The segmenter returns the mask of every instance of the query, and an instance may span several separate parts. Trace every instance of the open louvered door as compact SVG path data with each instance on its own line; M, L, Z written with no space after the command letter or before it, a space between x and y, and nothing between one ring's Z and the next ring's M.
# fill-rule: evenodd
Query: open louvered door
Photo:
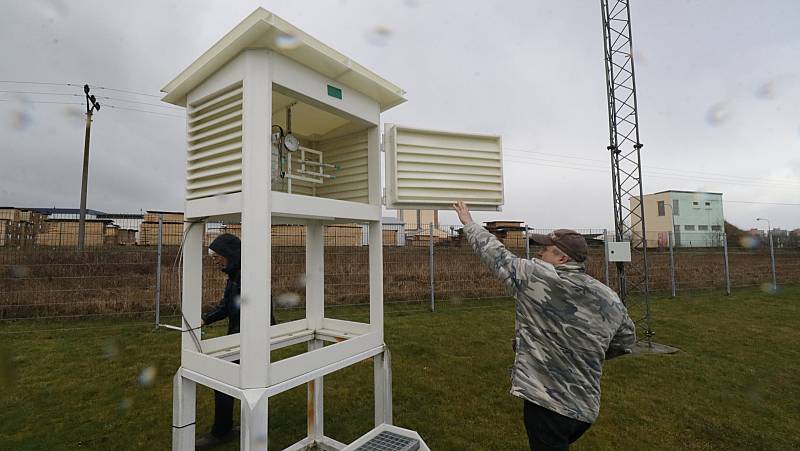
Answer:
M396 209L449 209L454 201L463 200L474 210L499 210L503 203L502 141L499 136L447 132L417 129L386 123L384 133L384 146L386 153L386 207Z

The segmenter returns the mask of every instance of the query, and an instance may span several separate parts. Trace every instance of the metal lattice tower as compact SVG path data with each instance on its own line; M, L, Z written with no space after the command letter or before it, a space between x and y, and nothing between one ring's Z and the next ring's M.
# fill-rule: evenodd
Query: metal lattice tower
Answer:
M629 0L601 0L603 26L609 126L609 150L611 159L616 241L631 241L631 262L617 263L620 297L629 308L634 294L641 294L644 310L642 318L635 318L640 331L644 325L644 335L649 338L653 334L650 324L650 311L648 291L648 275L646 235L642 197L642 182L640 152L643 146L640 141L638 125L638 116L630 15ZM633 205L628 201L634 197L640 200Z

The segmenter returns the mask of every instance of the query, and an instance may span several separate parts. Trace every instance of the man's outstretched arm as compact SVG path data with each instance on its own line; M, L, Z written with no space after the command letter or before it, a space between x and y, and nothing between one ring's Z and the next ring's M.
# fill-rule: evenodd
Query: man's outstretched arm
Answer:
M533 270L533 262L517 257L509 251L505 247L495 236L473 221L469 210L462 200L453 205L460 220L464 227L463 232L475 252L480 258L483 263L487 265L490 270L503 284L508 291L512 294L525 289Z

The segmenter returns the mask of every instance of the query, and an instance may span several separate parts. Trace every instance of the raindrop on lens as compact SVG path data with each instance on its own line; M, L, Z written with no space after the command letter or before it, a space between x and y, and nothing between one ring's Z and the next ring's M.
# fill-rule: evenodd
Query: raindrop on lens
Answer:
M776 294L779 290L777 286L770 282L766 282L761 284L760 288L762 292L769 294Z
M257 444L262 444L267 443L267 434L262 432L263 433L260 433L254 437Z
M753 250L751 249L756 249L760 247L760 240L757 236L747 235L741 237L739 241L742 248Z
M275 300L278 305L282 307L292 307L298 305L300 302L300 297L297 293L291 292L285 292L278 295Z
M274 42L276 47L282 50L291 50L300 47L301 43L300 39L295 36L288 34L281 34L275 37Z
M157 370L154 366L150 366L143 369L139 375L138 381L141 386L148 387L152 386L154 382L157 375Z
M123 412L128 410L132 405L132 401L131 399L126 397L121 400L118 405L118 409Z
M777 89L777 82L774 80L772 80L767 82L760 86L756 91L756 96L763 99L773 99L776 97Z
M20 265L14 265L10 267L10 274L11 278L27 278L30 274L30 268L26 266Z
M103 354L106 359L114 359L118 355L119 351L117 344L113 341L109 341L104 344L103 349Z
M14 357L10 350L4 348L0 348L0 383L5 388L12 387L16 384L17 364L21 359Z
M392 33L390 29L384 26L377 26L368 32L366 38L369 43L378 46L383 46L387 45Z
M69 106L65 106L62 111L67 118L71 120L80 120L84 118L84 113L78 108L73 107Z
M33 121L32 116L27 112L23 110L16 110L11 113L10 124L9 124L11 129L17 131L23 131L31 125Z
M722 124L728 120L730 116L731 112L729 106L724 103L718 103L711 106L707 112L706 117L707 122L713 126L717 126Z

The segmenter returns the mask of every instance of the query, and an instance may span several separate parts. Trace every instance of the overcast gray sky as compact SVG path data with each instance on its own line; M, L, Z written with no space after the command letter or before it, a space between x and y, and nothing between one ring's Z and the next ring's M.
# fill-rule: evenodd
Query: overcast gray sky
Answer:
M0 205L78 207L84 132L82 106L40 102L79 103L82 83L89 83L103 104L126 109L102 108L93 123L88 207L109 212L183 209L184 152L182 110L159 105L158 90L258 6L268 9L406 90L408 102L384 113L381 120L416 127L503 135L507 202L502 213L479 213L477 219L523 220L536 227L609 227L613 225L601 22L599 1L370 1L340 0L318 1L21 1L6 1L0 21L0 162ZM768 217L776 227L800 228L800 6L794 1L703 0L632 1L632 11L645 193L670 189L724 192L726 219L741 227L756 226L755 217ZM448 211L441 221L455 223L455 216ZM51 83L55 85L11 83L7 81Z

